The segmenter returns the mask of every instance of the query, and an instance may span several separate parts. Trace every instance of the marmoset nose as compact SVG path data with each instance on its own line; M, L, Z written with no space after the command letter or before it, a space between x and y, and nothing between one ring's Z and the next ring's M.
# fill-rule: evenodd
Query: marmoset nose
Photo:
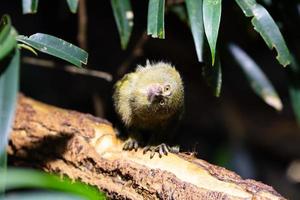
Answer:
M149 87L148 92L148 99L151 103L156 100L162 95L163 91L160 85L153 85Z

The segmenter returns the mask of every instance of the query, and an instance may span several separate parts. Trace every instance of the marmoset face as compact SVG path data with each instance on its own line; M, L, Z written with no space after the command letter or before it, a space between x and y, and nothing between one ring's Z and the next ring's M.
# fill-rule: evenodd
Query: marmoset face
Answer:
M154 128L151 126L161 126L166 123L172 121L173 117L177 116L183 111L184 95L183 83L177 70L172 65L163 62L153 63L147 62L146 66L138 66L135 71L127 74L115 84L115 90L113 98L116 111L120 116L122 120L127 127L133 127Z
M148 116L152 116L154 114L159 115L158 118L167 117L177 111L182 106L183 102L183 84L181 79L177 71L173 67L169 66L158 68L153 68L153 71L147 73L148 75L140 77L136 85L136 89L137 90L133 91L132 104L135 112L144 117Z

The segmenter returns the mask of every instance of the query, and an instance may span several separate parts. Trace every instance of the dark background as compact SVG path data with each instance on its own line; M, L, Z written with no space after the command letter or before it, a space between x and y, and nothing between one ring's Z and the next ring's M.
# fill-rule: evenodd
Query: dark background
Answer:
M276 52L270 51L260 36L253 29L249 18L246 18L234 1L223 1L221 24L218 41L223 73L223 84L220 98L214 97L202 77L202 65L198 62L191 33L187 25L178 19L176 15L169 11L165 18L166 40L148 38L142 49L142 55L131 59L127 72L133 70L137 64L145 64L146 59L157 61L168 61L175 65L182 75L185 84L186 102L186 111L176 138L181 147L182 151L192 151L198 153L198 157L233 170L240 174L244 178L253 178L273 186L280 193L290 199L300 199L300 191L299 182L292 181L287 174L288 168L300 158L300 132L294 117L289 98L286 71L275 59ZM88 17L87 32L87 50L89 54L88 68L109 73L113 78L112 83L100 78L69 73L59 69L67 62L39 53L38 59L54 60L58 67L53 69L22 63L21 70L21 92L28 96L47 103L61 107L85 112L104 117L117 124L117 120L113 112L111 94L114 81L119 78L118 71L125 61L132 57L132 51L146 28L148 3L144 1L132 1L133 10L135 15L133 33L127 50L121 50L117 29L109 1L91 1L86 1ZM13 24L19 33L27 36L38 32L50 34L71 42L77 45L78 16L69 12L66 1L59 0L45 1L40 1L38 13L33 15L22 15L22 1L10 0L3 0L0 9L0 14L10 14ZM280 113L267 105L257 96L252 91L243 73L229 53L227 47L230 42L234 42L247 51L263 69L277 90L283 102L284 108ZM265 5L273 17L282 27L283 34L292 52L299 56L299 13L296 1L282 1L275 1L269 6ZM22 57L36 57L23 49Z

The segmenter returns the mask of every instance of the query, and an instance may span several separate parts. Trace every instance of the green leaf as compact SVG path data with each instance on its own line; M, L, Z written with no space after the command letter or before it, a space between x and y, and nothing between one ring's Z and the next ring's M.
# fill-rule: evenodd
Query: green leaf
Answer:
M233 44L231 44L230 46L229 44L229 49L234 57L235 59L239 64L246 76L250 85L256 94L262 98L267 104L280 111L283 107L280 99L277 93L271 83L260 68L259 67L244 51L237 46Z
M289 50L287 47L283 37L278 27L266 9L255 1L256 0L236 0L237 3L243 11L246 16L249 17L253 17L251 21L253 25L255 30L258 31L270 49L275 48L277 52L277 59L281 65L285 66L291 63L291 58Z
M188 13L189 19L191 26L192 33L195 45L198 58L198 59L201 63L203 60L203 50L204 34L203 19L203 15L202 10L203 4L202 0L187 0L185 1Z
M7 62L2 60L1 65L6 64L4 70L0 75L0 177L5 177L6 167L6 148L9 134L11 131L16 105L17 96L19 85L19 72L20 58L20 54L18 49L16 49L12 58L7 57ZM5 178L0 178L0 194L4 187L3 182Z
M7 178L5 182L6 186L8 190L14 189L27 188L52 189L66 192L76 194L91 200L98 200L105 199L105 195L97 190L96 188L87 185L79 182L70 181L72 180L66 178L62 179L60 177L41 172L34 170L14 168L9 168L7 172Z
M216 55L216 61L214 66L212 66L205 64L202 69L202 74L207 84L212 90L213 94L217 97L219 97L221 92L222 80L222 72L221 63L218 55Z
M37 12L38 6L38 0L22 0L22 6L23 14L32 14Z
M11 25L11 21L9 16L8 15L4 15L1 19L0 24L0 60L1 60L15 48L16 44L16 38L17 34L15 30Z
M134 16L133 12L131 8L131 4L129 0L111 0L111 4L113 11L114 17L117 25L118 31L120 36L122 49L126 49L127 46L131 35L133 24L133 20Z
M147 34L153 36L151 37L156 38L165 39L164 20L165 0L149 0L148 10L147 29Z
M72 13L76 13L78 8L78 4L79 0L67 0L68 5L70 10Z
M296 60L294 56L292 56L292 60L291 64L287 69L288 75L289 89L289 93L293 110L296 117L296 119L299 125L300 125L300 66L298 62Z
M212 59L212 64L213 66L215 61L216 47L221 17L221 6L222 0L203 0L203 20L205 33L210 47Z
M28 37L20 35L17 37L17 41L21 42L30 46L37 50L57 57L67 61L75 65L75 66L82 67L82 64L87 64L88 54L87 52L78 47L59 38L49 35L41 33L37 33Z

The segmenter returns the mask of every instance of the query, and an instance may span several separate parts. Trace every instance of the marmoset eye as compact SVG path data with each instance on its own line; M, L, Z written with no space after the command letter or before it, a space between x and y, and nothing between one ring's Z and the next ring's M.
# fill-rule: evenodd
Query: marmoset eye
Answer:
M170 85L167 85L164 87L164 91L170 91L171 87Z

